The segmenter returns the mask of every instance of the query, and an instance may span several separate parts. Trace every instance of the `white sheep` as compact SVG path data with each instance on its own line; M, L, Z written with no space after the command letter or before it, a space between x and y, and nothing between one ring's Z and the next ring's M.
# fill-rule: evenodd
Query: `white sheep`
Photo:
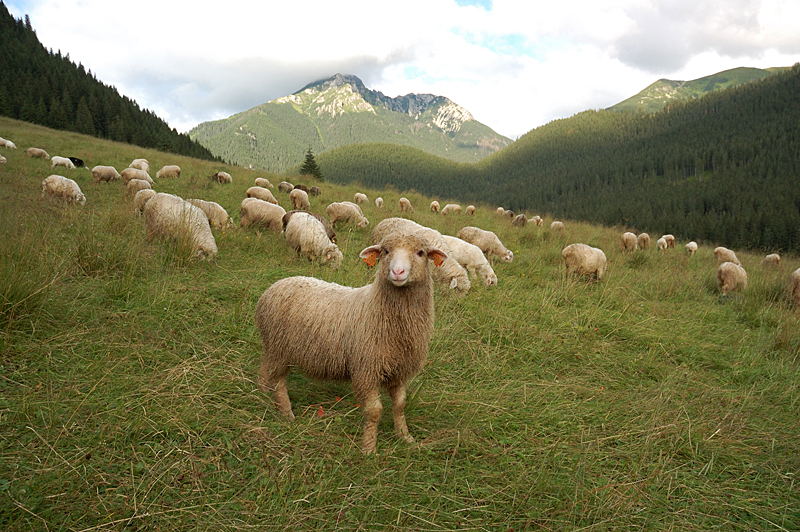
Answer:
M26 150L27 156L31 158L37 158L50 159L49 154L44 150L39 148L31 147Z
M150 168L148 160L143 158L139 158L133 160L129 166L129 168L139 169L149 174Z
M527 216L523 213L516 215L516 217L511 222L512 226L519 227L523 227L527 225L528 221Z
M456 237L473 244L480 248L488 260L493 256L497 256L501 261L509 263L513 261L514 256L513 252L507 249L496 235L491 231L481 229L476 227L469 226L461 229L456 235Z
M553 221L551 224L550 228L551 232L556 233L563 233L565 229L563 222L559 221Z
M537 215L536 215L530 220L538 227L542 227L544 222L544 221L541 216Z
M17 149L16 145L11 141L0 137L0 146L4 146L10 149Z
M430 211L434 213L438 213L440 210L440 205L438 201L435 200L430 203Z
M251 198L256 198L273 204L278 206L278 202L269 189L257 186L254 186L247 189L246 193L246 197Z
M450 214L462 214L462 207L457 204L446 204L441 210L441 215L446 216Z
M233 182L232 176L228 172L220 171L212 175L212 179L221 184L229 184Z
M650 237L648 233L644 233L639 234L637 238L637 244L640 249L645 250L649 247L650 243Z
M287 193L294 189L294 185L288 182L284 181L282 181L278 186L278 191L283 192Z
M143 180L153 185L155 184L153 180L146 171L136 168L128 167L122 171L119 175L122 179L124 184L127 185L131 179L136 179Z
M156 174L156 178L179 178L181 174L181 168L177 165L164 165Z
M354 203L359 204L363 204L368 202L368 198L365 194L361 193L356 193L354 196Z
M468 205L465 210L466 215L474 216L476 212L476 207L473 205Z
M268 179L259 177L260 178L255 178L255 185L264 188L274 189L274 186Z
M303 254L311 261L317 260L321 265L330 264L332 270L337 270L341 264L343 256L337 245L330 241L325 227L316 217L309 213L300 211L294 213L289 219L284 230L285 237L290 247L296 251L298 255Z
M296 188L289 192L289 197L292 209L299 210L308 210L311 208L308 193L298 188Z
M203 199L187 199L188 202L200 208L206 216L211 226L219 229L236 227L233 220L222 206L215 202L202 200Z
M605 254L601 249L592 247L581 243L577 243L566 246L562 251L562 256L564 260L567 274L571 274L580 276L587 275L592 279L601 280L607 269L607 260Z
M790 277L790 292L794 306L798 309L800 309L800 268L793 271Z
M281 232L283 228L282 218L287 213L280 205L274 204L255 198L245 198L241 203L241 212L240 227L243 228L251 226L262 227L266 227L275 232Z
M345 201L346 202L335 202L328 205L326 211L331 224L334 225L339 221L348 222L353 220L360 229L369 225L369 221L363 214L360 207L354 203Z
M662 237L657 240L656 245L658 250L662 252L663 252L668 248L667 241Z
M384 201L382 197L377 197L375 200L375 206L380 209L384 207Z
M313 196L312 197L320 195L322 192L319 186L312 186L308 188L308 192L309 196Z
M666 234L661 237L666 241L668 249L669 248L674 248L675 246L675 237L670 234Z
M134 196L133 201L134 205L137 215L141 215L147 202L156 195L156 191L152 189L144 189L137 192Z
M299 213L305 213L309 214L315 218L324 226L327 235L330 241L336 243L336 234L327 218L319 214L308 211L300 210L290 210L285 213L282 218L282 226L284 233L289 221L294 214Z
M496 286L498 282L497 276L482 251L477 246L455 237L447 235L442 235L450 250L449 257L453 257L462 267L466 269L469 275L474 279L478 274L484 286Z
M74 180L58 175L49 175L42 183L42 196L45 197L47 196L60 198L69 203L78 203L85 206L86 198L79 186Z
M499 207L496 209L496 213L500 216L503 216L505 212L505 210L503 207Z
M717 279L717 284L723 296L732 291L740 291L746 288L748 277L747 273L740 265L733 262L726 261L719 265L716 275Z
M146 189L152 189L152 186L147 181L139 179L131 179L126 186L126 196L134 196L138 191Z
M69 158L65 157L57 156L53 156L51 159L51 169L52 169L58 166L63 166L69 169L75 169L75 165L73 163Z
M179 240L188 239L193 251L198 258L205 259L211 259L215 257L218 251L207 217L202 210L179 197L164 193L158 193L146 203L143 211L148 241L156 236Z
M735 253L731 250L727 248L721 246L716 248L715 247L713 254L718 263L731 262L738 265L742 265L741 264Z
M0 155L0 164L3 164L7 163L7 159L4 156Z
M689 256L693 256L697 251L698 247L697 243L693 241L690 242L685 245L686 252Z
M511 210L505 210L503 214L503 216L511 220L515 217L515 213Z
M779 254L774 253L766 256L763 260L762 265L768 266L772 266L776 267L780 265L781 258Z
M406 197L401 197L398 202L399 209L401 213L414 213L415 211L410 201Z
M638 248L638 243L637 238L635 234L631 232L624 232L621 237L621 245L623 253L628 253L636 251Z
M95 185L101 181L110 182L118 179L121 177L119 173L113 166L107 166L99 165L92 168L91 172L94 178Z

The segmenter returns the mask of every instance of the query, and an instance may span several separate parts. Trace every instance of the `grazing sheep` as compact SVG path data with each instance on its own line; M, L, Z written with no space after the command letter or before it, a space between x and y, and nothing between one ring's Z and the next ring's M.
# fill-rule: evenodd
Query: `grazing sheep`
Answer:
M726 261L719 265L716 276L717 278L717 284L723 296L732 291L740 291L746 288L748 277L747 273L740 265L733 262Z
M292 209L299 210L308 210L311 208L309 200L308 193L297 187L295 187L289 194L290 204L291 202Z
M473 278L479 275L483 285L488 286L496 286L498 282L497 276L482 251L476 246L458 238L447 235L442 235L450 250L448 256L454 258L462 267L466 269L469 275Z
M356 193L354 196L354 203L359 204L363 204L368 202L368 198L365 194L361 193Z
M440 210L440 205L438 201L435 200L430 203L430 211L434 213L438 213Z
M126 196L134 196L138 191L146 189L150 189L153 187L147 181L139 179L131 179L126 186Z
M414 234L424 239L429 245L439 249L449 255L450 249L442 235L438 231L423 226L405 218L387 218L378 223L372 233L372 243L378 243L392 233L409 234ZM441 266L433 271L434 280L456 291L458 295L465 295L469 290L471 285L467 271L458 262L454 257L447 257Z
M369 221L363 214L360 207L354 203L345 201L346 202L335 202L328 205L326 211L332 225L340 221L347 222L354 221L359 228L365 228L369 223Z
M309 189L308 194L311 196L317 196L321 194L321 191L320 187L316 186L311 186Z
M232 228L236 226L233 220L222 206L215 202L207 201L200 199L187 199L188 202L200 208L206 216L211 226L219 229L226 228Z
M76 168L84 167L84 161L81 159L76 157L70 156L69 155L68 159L70 159Z
M58 166L63 166L69 169L75 169L75 165L69 158L58 156L53 156L51 160L51 169L52 169Z
M295 186L290 183L285 181L282 181L278 186L278 190L281 192L289 193L294 187Z
M147 172L143 170L136 168L129 168L131 167L125 169L119 174L122 179L124 184L127 185L131 179L138 179L146 181L152 185L154 185L154 182Z
M491 256L496 256L503 262L509 263L513 261L514 256L512 251L508 250L502 243L495 233L475 227L468 226L463 228L457 233L456 237L460 239L475 245L482 251L488 260L491 260Z
M779 254L769 254L762 260L762 265L768 266L772 266L776 267L780 265L781 258Z
M503 214L503 216L511 220L515 217L515 213L511 210L505 210Z
M503 207L499 207L496 209L496 213L501 216L503 216L505 212L505 210Z
M434 314L433 286L427 263L429 259L440 265L447 255L414 235L390 235L378 244L365 248L359 256L371 266L380 260L373 283L359 288L347 287L309 277L292 277L280 280L265 291L256 305L255 322L261 336L263 347L259 376L259 388L266 393L272 392L279 411L290 420L294 419L285 378L291 368L299 369L312 378L351 381L356 400L362 405L365 421L362 451L368 455L376 450L378 424L383 410L379 390L384 387L390 394L396 434L407 442L413 442L405 420L406 382L423 368L433 330Z
M7 163L7 159L4 156L0 155L0 164L3 164Z
M474 216L476 211L476 207L473 205L468 205L465 210L466 215Z
M697 251L698 247L697 243L693 241L687 243L685 247L686 251L689 256L693 256Z
M309 189L305 185L300 184L294 185L293 191L295 189L301 190L307 193L308 194L309 193Z
M461 214L462 210L461 206L457 204L446 204L441 210L441 215L446 216L450 214Z
M257 198L245 198L241 204L241 212L240 227L243 228L251 226L262 227L266 227L275 232L281 232L283 228L282 218L287 213L281 206L267 202Z
M274 187L268 179L259 177L255 179L255 185L263 188L274 189Z
M714 249L714 256L718 263L729 262L739 265L741 264L736 255L733 251L727 248L721 246Z
M69 203L78 203L85 206L86 198L79 186L74 180L58 175L49 175L42 183L42 197L48 196L60 198Z
M524 213L517 215L511 222L512 226L519 227L523 227L528 223L528 219Z
M156 178L179 178L181 174L181 168L177 165L164 165L156 174Z
M37 158L50 159L49 154L44 150L39 148L31 147L26 150L26 153L29 158Z
M254 186L247 189L246 193L246 197L251 198L256 198L273 204L278 206L278 202L273 195L270 190L262 187Z
M228 172L220 171L211 176L211 178L220 184L229 184L233 182L232 176Z
M189 239L193 250L198 258L205 259L211 259L215 257L218 251L207 217L201 209L174 195L163 193L158 193L146 203L143 211L148 241L156 236L175 239Z
M668 248L674 248L675 246L675 238L672 234L667 234L662 236L666 242Z
M143 171L149 174L150 168L148 159L140 158L138 159L134 159L129 166L129 168L138 169Z
M135 194L133 199L134 205L137 215L141 215L147 202L156 195L156 191L152 189L144 189L139 191Z
M559 221L553 221L551 224L550 228L551 232L556 233L563 233L565 228L563 222Z
M659 251L664 252L667 248L667 241L662 237L658 239L656 244Z
M544 221L541 216L536 215L530 220L538 227L542 227L544 222Z
M16 145L11 141L0 137L0 146L4 146L10 149L17 149Z
M562 256L565 262L567 275L572 274L579 276L587 275L592 279L601 280L607 269L607 261L604 252L598 248L594 248L584 244L577 243L566 246L562 251Z
M793 303L796 308L800 309L800 267L796 270L792 272L790 279L790 291Z
M643 250L645 250L649 247L650 243L650 238L649 234L645 233L642 233L638 235L637 240L638 247Z
M327 235L331 242L335 242L336 234L328 220L323 215L301 210L292 210L286 212L282 217L282 228L284 232L291 217L296 213L303 212L309 214L318 220L324 226Z
M624 232L621 237L621 245L623 253L628 253L635 252L638 248L638 243L637 238L635 234L631 232Z
M320 265L330 264L332 270L337 270L341 264L343 257L341 250L330 239L324 226L316 217L309 213L296 210L289 218L284 229L284 234L288 244L298 255L303 254L311 261L317 260Z
M400 213L414 213L415 211L412 205L408 199L404 197L401 197L398 202Z
M92 168L91 172L94 178L95 185L101 181L110 182L119 179L121 176L113 166L107 166L99 165Z
M375 204L376 208L380 208L379 209L384 207L384 201L382 197L377 197L375 200Z

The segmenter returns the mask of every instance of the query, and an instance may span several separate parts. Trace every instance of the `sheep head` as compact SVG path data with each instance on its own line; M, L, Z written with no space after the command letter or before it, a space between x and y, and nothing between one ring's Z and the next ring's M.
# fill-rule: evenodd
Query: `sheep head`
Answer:
M374 266L378 260L382 260L382 268L381 275L387 279L393 285L398 287L418 282L428 275L427 260L433 260L436 266L440 266L447 259L447 255L439 249L430 246L422 239L412 235L390 234L379 243L364 249L359 255L368 265Z

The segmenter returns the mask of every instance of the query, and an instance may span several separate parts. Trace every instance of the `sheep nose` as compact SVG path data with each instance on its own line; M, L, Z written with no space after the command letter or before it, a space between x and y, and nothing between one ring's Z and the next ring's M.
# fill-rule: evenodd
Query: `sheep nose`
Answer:
M400 278L404 276L406 272L405 268L400 267L396 267L392 269L392 274L393 274L395 278Z

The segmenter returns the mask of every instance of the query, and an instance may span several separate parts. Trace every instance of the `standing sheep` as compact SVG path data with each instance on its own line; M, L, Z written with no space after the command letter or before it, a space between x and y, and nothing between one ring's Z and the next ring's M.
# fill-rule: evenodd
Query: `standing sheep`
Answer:
M74 180L58 175L49 175L42 183L42 197L48 196L60 198L64 200L68 203L78 203L85 206L86 198L79 186Z
M474 278L478 275L485 286L496 286L498 282L498 278L482 251L476 246L458 238L446 235L442 235L450 250L448 256L454 258L462 267L466 269L469 275Z
M380 209L384 207L384 201L382 197L377 197L375 200L375 206Z
M138 179L146 181L152 185L154 185L154 182L147 172L143 170L136 168L129 168L131 167L125 169L119 174L122 179L124 184L127 185L131 179Z
M17 149L16 145L11 141L0 137L0 146L4 146L10 149Z
M544 221L540 216L536 215L530 220L538 227L542 227L544 222Z
M311 196L316 196L320 195L322 191L321 191L320 187L316 186L311 186L309 189L308 194Z
M672 234L667 234L662 236L662 238L666 241L668 249L669 248L674 248L675 246L675 238Z
M638 243L637 238L635 234L631 232L624 232L621 237L621 245L623 253L630 253L635 252L638 247Z
M202 210L206 216L211 226L219 229L236 227L233 220L222 206L215 202L207 201L200 199L187 199L188 202L194 205Z
M296 187L289 193L290 202L293 210L308 210L311 208L307 192L306 192Z
M343 255L336 244L329 239L326 229L322 223L310 213L297 211L289 219L283 231L288 244L298 255L303 254L311 261L317 260L322 265L329 263L333 271L338 269L343 259Z
M408 199L404 197L401 197L398 202L399 209L401 213L414 213L415 211L412 205Z
M441 215L446 216L450 214L461 214L462 210L461 206L457 204L446 204L441 210Z
M220 171L211 176L212 180L213 180L220 184L229 184L233 182L232 176L228 172Z
M663 252L668 248L667 241L662 237L657 240L656 246L657 244L657 249L661 252Z
M726 296L729 291L740 291L745 289L747 284L748 276L747 272L738 264L726 261L719 265L716 275L718 287L722 296Z
M181 174L181 168L177 165L164 165L156 174L156 178L179 178Z
M553 221L551 224L550 229L552 233L563 233L565 228L563 222L559 221Z
M638 247L643 250L645 250L649 247L650 243L650 237L648 233L642 233L638 235L637 240Z
M587 275L592 279L601 280L607 269L607 261L604 252L598 248L594 248L584 244L576 243L565 247L562 251L562 256L565 262L566 270L568 275L572 274L580 276Z
M503 216L511 220L515 217L515 213L511 210L505 210L503 214Z
M0 155L0 164L3 164L7 163L7 159L4 156Z
M139 191L135 194L133 199L134 205L137 215L141 216L142 213L147 202L156 195L156 191L152 189L144 189Z
M500 216L503 216L505 212L505 210L503 207L499 207L496 209L496 213Z
M241 203L241 212L240 227L243 228L251 226L266 227L275 232L281 232L283 228L283 224L282 219L286 212L281 206L267 202L257 198L246 198Z
M780 264L781 258L779 254L769 254L762 260L762 265L778 267Z
M790 280L790 292L792 299L794 305L796 309L800 309L800 267L791 273Z
M281 181L278 186L278 190L281 192L289 193L290 191L294 189L294 185L288 182L285 181Z
M121 177L119 173L113 166L107 166L99 165L92 168L91 172L94 178L94 183L97 184L101 181L110 182L118 179Z
M511 222L512 226L519 227L523 227L527 225L528 221L526 214L522 213L518 215Z
M58 166L63 166L69 169L75 169L75 165L73 163L69 158L58 156L53 156L51 160L51 170Z
M473 205L468 205L465 210L466 215L474 216L476 211L476 207Z
M146 189L150 189L153 187L147 181L139 179L133 179L128 182L126 189L126 196L134 196L138 191Z
M742 265L733 251L727 248L721 246L714 249L714 256L718 263L731 262L738 265Z
M359 206L351 202L335 202L328 205L326 211L332 225L336 225L336 222L342 221L345 222L354 221L359 228L364 228L369 224L369 220L365 217Z
M49 154L44 150L39 148L31 147L26 150L26 153L29 158L41 158L49 160L50 158Z
M461 229L456 236L460 239L473 244L480 248L489 261L492 255L496 256L503 262L509 263L513 261L514 256L512 251L508 250L502 243L495 233L475 227L468 226Z
M354 203L359 204L363 204L368 202L368 198L365 194L361 193L356 193L354 196Z
M143 171L149 174L150 168L148 159L140 158L138 159L134 159L129 166L129 168L138 169Z
M255 179L255 185L263 188L274 189L274 187L268 179L259 177Z
M698 247L697 243L693 241L687 243L685 247L687 253L690 257L694 255L697 251Z
M305 213L309 214L315 218L324 226L327 235L330 241L335 243L336 234L329 222L325 217L319 214L301 210L292 210L285 213L282 217L282 224L283 232L285 232L288 223L292 216L297 213Z
M147 233L148 240L156 236L174 239L188 239L197 257L211 259L215 257L218 251L207 217L201 209L174 195L163 193L158 193L146 203L143 211Z
M246 198L256 198L273 204L278 206L278 202L273 195L269 189L257 186L254 186L247 189L246 194Z
M351 288L309 277L291 277L278 281L265 291L256 305L255 322L261 336L263 347L259 376L259 387L265 392L273 392L278 409L290 420L294 419L285 378L292 367L312 377L322 379L350 380L357 400L362 406L365 419L362 451L368 455L376 450L378 424L383 410L379 390L384 387L390 394L396 434L407 442L413 442L405 420L406 382L423 368L433 330L434 314L433 286L427 263L431 260L440 265L447 255L414 235L390 235L378 244L365 248L359 256L371 266L380 260L373 283L359 288Z
M430 211L434 213L438 213L440 210L440 205L438 201L435 200L430 203Z

